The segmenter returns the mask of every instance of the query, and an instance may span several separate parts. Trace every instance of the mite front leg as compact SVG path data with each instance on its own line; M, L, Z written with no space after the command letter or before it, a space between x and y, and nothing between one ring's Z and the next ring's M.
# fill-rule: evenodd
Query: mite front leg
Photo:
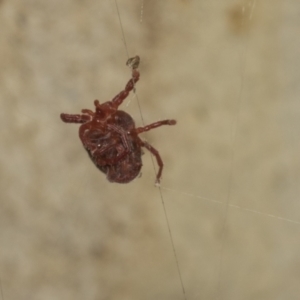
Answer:
M94 143L88 143L90 142L90 138L88 137L86 137L86 133L89 133L90 130L92 125L91 126L91 122L88 122L84 124L79 127L79 136L83 144L84 145L86 146Z
M126 85L125 89L122 91L111 100L113 101L111 101L116 109L119 107L126 98L130 92L131 91L133 90L137 81L139 80L140 74L137 70L133 70L132 73L132 77L128 82Z
M163 162L158 151L148 143L140 140L141 144L141 146L143 146L149 150L155 157L159 168L158 172L156 176L156 183L160 183L160 179L162 174L163 166Z
M73 114L69 114L61 113L61 115L60 116L62 121L68 123L85 123L91 120L91 117L89 115Z
M163 125L174 125L176 124L176 120L162 120L148 125L143 127L140 127L133 130L138 134L142 133L143 132L148 131L155 128L159 127Z

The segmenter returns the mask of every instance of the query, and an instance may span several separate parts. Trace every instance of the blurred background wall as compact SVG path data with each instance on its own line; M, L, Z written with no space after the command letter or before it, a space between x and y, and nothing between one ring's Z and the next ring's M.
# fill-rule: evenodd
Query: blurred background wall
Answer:
M0 274L2 290L1 300L66 300L205 299L240 300L299 299L300 291L300 227L299 182L300 176L299 141L299 95L300 63L299 54L300 2L295 0L218 0L210 1L190 0L140 1L118 0L64 0L0 0L0 151ZM136 90L141 110L135 96L131 94L122 106L142 127L142 118L146 124L162 119L175 118L179 123L175 126L158 128L142 136L160 152L165 164L161 190L154 186L155 172L149 152L145 150L141 177L126 185L110 184L90 161L78 138L78 125L61 123L59 113L79 113L83 107L93 109L93 100L108 101L123 89L131 74L125 63L129 56L141 56L141 78ZM185 293L182 288L163 207L162 199L167 213Z

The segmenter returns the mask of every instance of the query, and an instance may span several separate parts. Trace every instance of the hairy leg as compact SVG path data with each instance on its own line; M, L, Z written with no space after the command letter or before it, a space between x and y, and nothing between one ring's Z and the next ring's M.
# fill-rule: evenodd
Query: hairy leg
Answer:
M89 115L81 114L69 114L61 113L60 118L61 116L62 121L63 121L67 123L85 123L91 120L91 117Z
M144 141L140 140L141 146L142 146L146 148L155 156L157 163L159 167L158 174L157 172L156 179L156 183L160 183L160 179L162 174L163 166L163 162L158 151L148 143Z
M176 123L176 121L174 120L161 120L163 121L159 121L148 125L143 127L139 127L135 129L135 131L138 135L139 134L143 132L148 131L155 128L159 127L163 125L175 125Z

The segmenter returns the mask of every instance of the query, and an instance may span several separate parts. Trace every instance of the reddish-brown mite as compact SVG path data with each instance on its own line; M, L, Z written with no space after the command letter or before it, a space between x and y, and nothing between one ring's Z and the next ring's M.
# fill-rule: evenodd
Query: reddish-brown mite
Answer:
M140 74L137 69L140 61L139 56L135 56L127 61L132 70L132 77L125 86L125 89L118 94L110 101L100 104L98 100L94 100L95 110L83 109L81 114L68 114L62 113L60 116L62 120L67 123L78 123L82 124L79 128L79 136L85 149L96 166L105 174L110 182L124 183L128 183L138 176L142 167L142 147L147 148L156 158L159 169L155 179L158 184L162 174L163 166L163 162L157 150L148 143L140 139L138 135L143 132L156 128L163 125L176 125L176 120L167 120L159 121L143 127L136 128L133 118L125 112L118 109L124 100L134 88L137 81L139 80Z

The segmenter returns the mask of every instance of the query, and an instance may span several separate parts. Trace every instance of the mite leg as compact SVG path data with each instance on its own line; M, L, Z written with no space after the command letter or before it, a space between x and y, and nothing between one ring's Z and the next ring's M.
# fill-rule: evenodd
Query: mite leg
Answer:
M118 145L118 143L113 143L109 145L102 148L93 150L89 150L90 153L93 158L97 163L97 164L102 166L107 165L114 165L117 163L126 156L129 152L122 147L123 146ZM115 157L109 158L103 158L102 156L112 148L114 148L116 149L118 153Z
M125 147L125 148L127 151L131 149L132 147L132 146L128 138L128 136L125 130L122 129L117 126L108 124L107 127L112 130L118 133L121 137L121 139Z
M139 141L141 142L141 146L143 146L149 150L155 157L159 168L158 172L156 176L156 183L160 183L160 179L162 174L163 166L163 162L158 151L148 143L144 141Z
M140 74L135 68L132 72L132 78L130 79L126 85L124 90L122 91L111 100L111 101L116 109L119 107L126 98L130 92L131 91L133 90L137 81L139 80Z
M91 126L91 122L87 122L89 123L84 124L79 127L79 136L81 140L84 145L86 144L86 141L85 132L90 130Z
M82 113L85 114L90 115L88 116L94 117L94 112L92 110L86 109L82 109Z
M148 125L143 127L139 127L133 130L138 134L139 134L143 132L148 131L155 128L159 127L163 125L175 125L176 123L176 121L174 120L162 120Z
M105 165L114 165L116 164L126 156L129 152L121 146L120 145L116 145L115 148L117 149L118 155L116 157L109 159L105 159Z
M68 123L85 123L91 120L91 117L88 115L73 114L69 114L61 113L60 118L61 116L62 121Z

